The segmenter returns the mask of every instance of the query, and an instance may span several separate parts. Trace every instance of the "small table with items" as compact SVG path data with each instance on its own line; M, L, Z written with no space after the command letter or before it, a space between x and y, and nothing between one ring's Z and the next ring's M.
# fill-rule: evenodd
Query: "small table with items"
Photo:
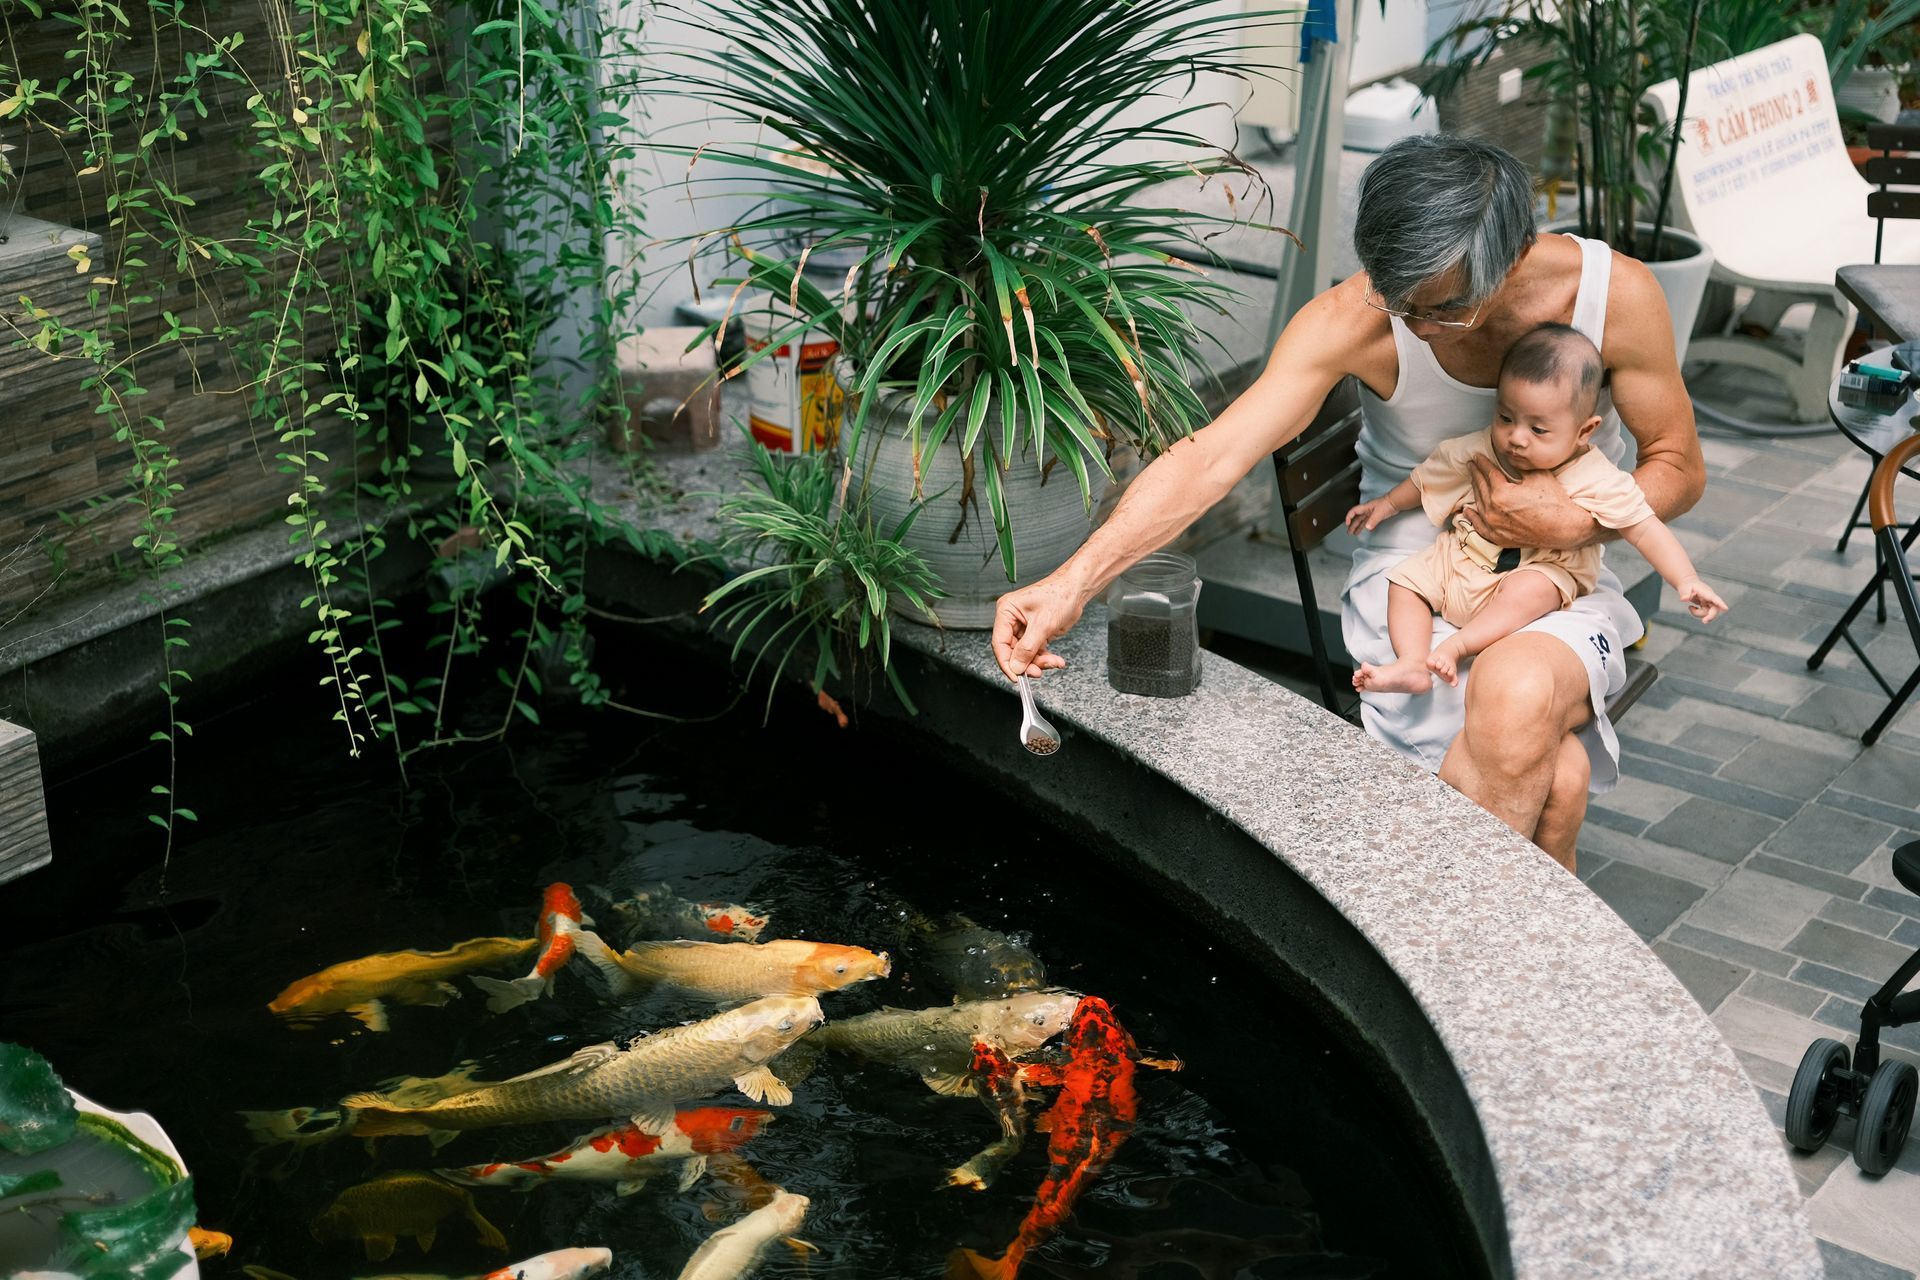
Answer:
M1886 414L1841 404L1839 397L1839 379L1829 389L1829 413L1836 426L1847 439L1867 454L1875 468L1893 447L1920 430L1920 397L1909 393L1900 409ZM1847 630L1870 599L1878 598L1877 617L1882 624L1888 619L1884 592L1893 567L1876 543L1876 568L1873 576L1808 659L1808 668L1817 670L1837 641L1844 640L1893 702L1868 734L1870 742L1920 682L1920 669L1897 691L1881 674ZM1860 363L1891 367L1892 347L1880 347L1862 357ZM1920 534L1920 518L1915 518L1901 538L1902 549L1910 548ZM1901 475L1920 481L1919 459L1901 467ZM1844 285L1847 274L1870 268L1845 268L1840 273ZM1895 269L1915 272L1916 286L1920 286L1920 267ZM1856 506L1847 533L1860 516Z

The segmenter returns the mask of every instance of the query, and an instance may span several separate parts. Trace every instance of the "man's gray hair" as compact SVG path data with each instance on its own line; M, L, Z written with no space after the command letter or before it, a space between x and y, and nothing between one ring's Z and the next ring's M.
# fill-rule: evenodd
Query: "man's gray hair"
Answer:
M1491 297L1522 253L1535 239L1533 186L1526 168L1506 150L1482 141L1447 134L1408 137L1391 145L1367 168L1361 180L1354 238L1355 251L1374 288L1389 305L1400 306L1422 285L1459 267L1463 277L1460 299L1473 306Z

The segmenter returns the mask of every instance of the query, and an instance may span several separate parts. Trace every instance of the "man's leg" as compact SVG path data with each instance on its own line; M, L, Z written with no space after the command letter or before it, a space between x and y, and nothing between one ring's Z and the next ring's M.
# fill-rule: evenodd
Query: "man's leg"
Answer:
M1586 748L1576 736L1570 734L1562 739L1550 790L1533 837L1534 843L1572 872L1576 870L1576 844L1587 807L1592 768Z
M1564 741L1591 716L1587 673L1575 653L1560 638L1535 632L1522 632L1495 643L1475 660L1467 686L1465 725L1448 749L1438 776L1527 838L1535 838L1560 768ZM1570 844L1564 862L1571 863Z

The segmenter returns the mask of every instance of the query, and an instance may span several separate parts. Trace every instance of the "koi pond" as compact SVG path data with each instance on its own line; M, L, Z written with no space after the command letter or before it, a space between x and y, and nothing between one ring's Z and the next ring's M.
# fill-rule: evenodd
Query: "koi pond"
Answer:
M981 1274L1138 1280L1483 1276L1486 1270L1455 1192L1348 1029L1331 1023L1275 976L1248 969L1204 924L1172 913L1156 886L1083 845L939 750L878 721L841 729L808 698L731 700L729 674L610 625L599 649L620 648L616 698L698 722L672 722L544 704L540 728L410 761L403 780L389 752L351 758L304 661L222 716L200 715L180 758L179 801L196 809L163 871L146 813L159 764L149 751L49 785L55 864L0 890L6 965L0 1036L43 1052L72 1087L114 1108L150 1111L167 1129L194 1176L200 1224L233 1236L232 1255L201 1264L214 1277L254 1265L308 1280L398 1272L467 1275L563 1246L607 1246L616 1278L675 1278L702 1241L785 1190L809 1198L793 1246L773 1241L752 1275L899 1280ZM571 885L590 924L616 950L632 940L635 902L718 904L733 935L839 944L888 953L883 973L817 995L829 1031L874 1010L948 1007L970 978L1084 994L1070 1040L1093 1010L1125 1038L1133 1098L1101 1092L1107 1128L1075 1150L1074 1061L1059 1035L1033 1055L1022 1098L957 1096L909 1046L894 1059L800 1046L771 1062L793 1099L755 1101L725 1086L678 1103L693 1155L646 1177L562 1177L539 1161L622 1116L368 1137L339 1118L349 1095L438 1081L440 1092L532 1072L586 1048L713 1017L722 1005L666 982L615 998L581 942L546 994L529 977L542 943L499 944L480 967L412 986L285 999L294 983L349 960L491 939L533 939L555 884ZM521 1168L456 1184L435 1173L504 1163ZM1024 1116L1025 1142L1000 1149L1009 1109ZM985 1190L945 1185L965 1165ZM1010 750L1018 702L1005 706Z

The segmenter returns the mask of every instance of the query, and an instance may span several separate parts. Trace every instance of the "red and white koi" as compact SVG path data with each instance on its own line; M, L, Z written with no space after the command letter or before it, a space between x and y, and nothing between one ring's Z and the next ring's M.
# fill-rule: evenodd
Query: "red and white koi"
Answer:
M488 1010L497 1013L504 1012L539 996L552 994L556 974L564 968L575 952L575 937L583 927L594 922L583 914L581 905L570 885L556 881L544 891L537 933L538 957L531 972L520 978L503 980L474 976L471 981L488 995Z
M603 1128L588 1134L562 1150L528 1160L496 1162L439 1170L442 1177L465 1185L505 1187L525 1192L547 1182L573 1180L615 1183L619 1195L638 1193L651 1179L671 1171L677 1175L679 1189L686 1190L703 1174L710 1156L734 1151L754 1137L773 1116L767 1111L724 1107L701 1107L677 1111L672 1129L664 1135L647 1134L632 1124Z

